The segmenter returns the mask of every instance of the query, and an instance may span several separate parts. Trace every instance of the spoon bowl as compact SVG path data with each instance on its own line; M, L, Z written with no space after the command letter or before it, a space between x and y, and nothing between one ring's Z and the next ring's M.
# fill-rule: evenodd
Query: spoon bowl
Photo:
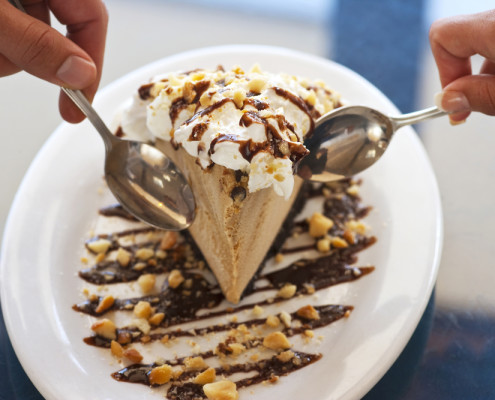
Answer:
M176 165L158 149L146 143L121 139L112 134L80 90L62 89L82 111L100 134L105 144L106 153L105 160L105 178L108 186L122 207L138 219L157 228L169 230L183 230L190 226L195 216L195 199L191 188L187 181Z
M186 228L193 222L195 214L195 201L193 193L188 183L172 162L153 146L140 142L119 140L114 143L107 155L105 165L105 175L108 186L119 202L126 210L139 219L155 227L170 230L178 230Z
M391 117L371 108L363 106L349 106L338 108L324 115L316 121L315 128L311 135L307 137L304 143L310 153L302 159L298 167L298 175L307 180L326 182L352 176L363 171L373 165L382 157L389 145L396 130L404 126L447 114L436 107L432 107L424 110L395 117Z

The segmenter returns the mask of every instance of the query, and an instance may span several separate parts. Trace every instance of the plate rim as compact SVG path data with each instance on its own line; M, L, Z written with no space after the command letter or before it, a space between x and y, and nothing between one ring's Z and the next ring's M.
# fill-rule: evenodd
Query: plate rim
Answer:
M7 298L8 286L5 282L9 274L6 262L11 235L14 230L15 219L19 212L19 208L28 183L36 172L36 168L41 161L44 154L63 132L69 124L64 122L58 126L44 143L32 161L21 182L14 198L6 220L2 245L0 249L0 299L6 328L15 353L27 375L43 396L52 394L36 377L36 372L32 367L27 356L21 349L22 344L18 343L13 333L15 325L8 306L10 300ZM430 172L431 183L434 191L431 197L434 201L433 207L435 211L435 240L432 257L431 272L426 290L427 295L420 302L413 322L408 325L408 331L392 344L382 372L367 379L368 387L355 388L348 393L350 397L364 395L377 383L395 361L409 341L425 310L436 280L442 252L444 230L443 229L443 216L439 189L433 168L423 145L417 135L412 135L412 139L418 152L420 153ZM333 61L317 56L279 46L257 45L240 45L233 44L218 46L206 47L190 50L162 58L141 67L108 84L99 91L95 99L95 105L108 92L113 90L123 82L141 75L146 71L150 71L164 62L173 62L178 60L210 54L214 52L245 51L250 52L271 53L275 52L281 55L303 57L310 62L315 62L321 64L330 64L344 70L358 81L363 82L379 96L384 98L397 110L381 91L360 75L346 67Z

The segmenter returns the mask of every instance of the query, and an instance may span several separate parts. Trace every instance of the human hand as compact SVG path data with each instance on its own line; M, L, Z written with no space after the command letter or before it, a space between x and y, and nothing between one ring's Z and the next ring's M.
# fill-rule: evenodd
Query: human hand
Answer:
M89 101L93 99L100 81L108 19L106 8L101 0L21 0L27 14L17 9L5 0L0 0L0 78L24 70L42 79L60 86L83 90ZM74 123L81 121L85 118L68 97L61 92L59 103L59 109L62 116L66 121ZM67 38L50 26L50 11L67 29Z
M438 68L441 83L443 90L436 98L437 106L450 113L451 123L461 123L468 117L471 111L478 111L490 115L495 115L495 10L476 14L440 19L432 24L429 35L432 52ZM471 57L476 54L483 56L485 60L478 74L472 74Z

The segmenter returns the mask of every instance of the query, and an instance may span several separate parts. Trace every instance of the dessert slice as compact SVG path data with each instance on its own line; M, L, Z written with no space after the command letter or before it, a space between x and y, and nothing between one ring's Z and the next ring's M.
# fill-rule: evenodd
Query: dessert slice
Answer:
M289 75L264 73L256 65L248 74L238 67L228 71L219 68L214 71L198 70L182 73L169 74L141 87L133 102L123 113L120 127L127 136L143 140L153 140L180 168L190 181L198 206L196 218L189 230L219 282L227 300L236 303L263 260L297 196L302 182L293 172L298 161L308 153L302 142L305 136L311 132L316 118L339 105L339 98L321 83L310 83L303 79Z

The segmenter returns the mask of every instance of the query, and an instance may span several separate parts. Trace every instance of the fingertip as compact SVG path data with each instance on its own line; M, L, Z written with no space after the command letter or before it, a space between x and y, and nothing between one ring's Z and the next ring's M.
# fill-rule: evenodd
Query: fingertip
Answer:
M65 59L65 60L58 69L56 75L66 86L75 89L84 89L94 83L97 78L98 73L95 64L91 61L76 55L71 55Z
M61 116L65 121L70 123L75 124L82 122L85 118L85 116L69 98L65 93L61 92L59 99L59 111Z

